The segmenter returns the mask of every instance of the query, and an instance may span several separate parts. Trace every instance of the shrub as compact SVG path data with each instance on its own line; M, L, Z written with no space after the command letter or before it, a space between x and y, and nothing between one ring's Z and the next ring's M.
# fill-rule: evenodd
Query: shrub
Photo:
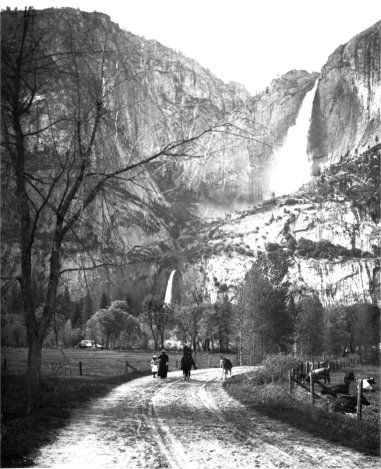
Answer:
M246 253L246 249L244 247L240 246L239 246L237 247L236 248L236 252L240 254L245 255Z
M272 354L274 355L269 355L263 360L261 364L263 368L265 375L271 376L271 382L283 382L288 380L288 370L298 367L299 362L296 358L289 355L279 354Z
M300 202L296 199L292 198L289 198L284 201L284 205L288 205L288 206L297 204Z
M296 248L297 244L296 240L295 239L291 234L288 238L287 243L287 248L292 252L294 252Z
M228 290L228 287L226 283L222 283L219 287L219 292L224 293Z
M266 243L266 250L269 252L274 252L281 248L279 244L275 243L268 242L270 243Z

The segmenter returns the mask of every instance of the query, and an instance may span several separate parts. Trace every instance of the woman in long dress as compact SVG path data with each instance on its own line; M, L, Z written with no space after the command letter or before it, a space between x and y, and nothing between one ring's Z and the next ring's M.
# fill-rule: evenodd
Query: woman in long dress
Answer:
M169 358L167 354L165 349L164 348L161 352L161 353L158 358L158 364L159 362L158 371L158 376L162 378L166 378L167 376L168 368L168 364Z

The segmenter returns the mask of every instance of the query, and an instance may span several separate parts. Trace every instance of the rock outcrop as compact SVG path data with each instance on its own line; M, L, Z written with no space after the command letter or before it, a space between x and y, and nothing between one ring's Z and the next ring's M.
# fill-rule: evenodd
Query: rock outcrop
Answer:
M313 158L315 174L318 174L322 164L336 162L343 158L354 154L374 145L381 137L381 20L371 27L350 40L347 44L339 46L328 59L327 63L322 68L314 101L309 140L309 150Z
M229 297L234 300L237 285L243 280L253 261L262 252L279 252L288 254L288 272L283 280L289 282L296 297L306 295L317 295L324 306L361 302L381 304L380 285L379 237L380 227L379 220L375 222L370 216L347 202L340 200L323 202L317 201L307 193L301 192L292 198L285 197L271 200L250 210L235 213L230 219L216 223L203 232L199 231L198 238L193 247L200 250L200 255L197 261L211 301L216 301L221 293L219 284L227 284Z

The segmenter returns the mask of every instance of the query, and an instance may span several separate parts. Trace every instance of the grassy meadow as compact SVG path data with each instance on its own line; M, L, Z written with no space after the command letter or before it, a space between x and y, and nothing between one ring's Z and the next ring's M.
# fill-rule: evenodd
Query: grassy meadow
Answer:
M127 369L128 373L134 368L142 372L148 372L150 369L150 362L153 354L159 355L160 352L134 351L123 351L80 349L43 349L42 354L41 372L43 376L70 376L74 377L79 375L79 362L81 362L83 376L115 376L125 374L126 370L126 362L132 366ZM6 374L25 374L27 367L27 348L3 348L1 354L2 369L4 372L4 360L6 360ZM194 356L197 367L202 368L219 366L219 353L196 353ZM182 353L169 351L169 371L173 371L179 368ZM227 356L235 362L235 355L228 354Z

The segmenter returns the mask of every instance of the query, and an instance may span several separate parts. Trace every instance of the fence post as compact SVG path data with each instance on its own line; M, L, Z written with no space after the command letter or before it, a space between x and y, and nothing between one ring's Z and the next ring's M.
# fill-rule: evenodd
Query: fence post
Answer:
M5 374L7 367L7 358L4 358L3 365L3 370Z
M362 384L363 384L362 380L357 380L358 385L357 400L357 412L356 414L357 420L361 420L362 414Z
M125 374L128 374L128 369L129 365L127 360L125 363Z
M314 402L314 384L312 372L310 374L309 372L310 380L310 386L311 398L311 402L313 406Z
M308 375L310 371L310 367L309 362L306 362L306 375Z
M81 377L82 375L82 363L83 362L79 361L79 373Z

